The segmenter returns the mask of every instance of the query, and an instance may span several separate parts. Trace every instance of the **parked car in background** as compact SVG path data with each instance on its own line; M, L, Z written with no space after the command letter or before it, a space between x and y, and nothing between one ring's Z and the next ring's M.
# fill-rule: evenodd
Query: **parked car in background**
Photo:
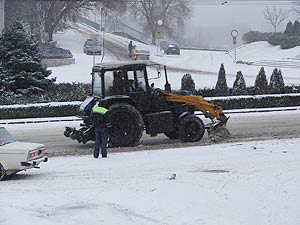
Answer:
M49 160L45 155L45 148L43 144L35 143L21 142L15 141L14 137L3 127L0 127L0 180L3 180L6 176L14 174L20 171L29 169L34 168L39 168L39 164L42 162L46 162Z
M165 54L170 55L168 54L176 55L180 55L180 51L179 47L175 44L169 44L167 49L165 50Z
M101 48L102 48L101 44L99 40L95 38L90 38L86 40L83 47L83 52L87 54L88 55L101 55Z

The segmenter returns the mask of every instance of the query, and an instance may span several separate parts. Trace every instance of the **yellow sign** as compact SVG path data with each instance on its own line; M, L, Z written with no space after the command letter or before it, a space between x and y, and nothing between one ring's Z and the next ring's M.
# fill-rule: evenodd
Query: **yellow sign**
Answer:
M160 32L158 32L155 34L155 38L158 39L163 39L164 38L164 34Z

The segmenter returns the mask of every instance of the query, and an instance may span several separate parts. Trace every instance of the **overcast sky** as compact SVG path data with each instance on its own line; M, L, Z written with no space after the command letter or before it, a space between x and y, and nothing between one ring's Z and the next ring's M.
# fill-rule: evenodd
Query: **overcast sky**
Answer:
M240 37L246 32L250 30L267 31L271 31L273 30L272 26L265 21L263 13L268 6L271 10L275 4L278 9L282 8L286 10L291 10L294 6L292 1L249 1L227 0L227 3L223 4L221 3L225 1L205 0L191 0L193 5L192 10L193 14L191 19L187 21L187 36L194 35L199 32L198 36L202 38L203 42L207 43L208 45L212 42L216 42L220 43L220 39L226 39L230 41L230 31L233 29L237 29L240 33ZM286 23L290 20L294 21L297 16L291 13L290 17L282 23L278 30L281 31L285 29Z

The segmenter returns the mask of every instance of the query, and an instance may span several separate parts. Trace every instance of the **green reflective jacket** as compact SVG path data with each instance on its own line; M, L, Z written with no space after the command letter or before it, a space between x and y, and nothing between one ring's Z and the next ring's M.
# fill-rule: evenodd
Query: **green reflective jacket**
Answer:
M97 105L93 107L93 113L99 113L103 115L107 113L108 111L109 110L103 107L97 106Z

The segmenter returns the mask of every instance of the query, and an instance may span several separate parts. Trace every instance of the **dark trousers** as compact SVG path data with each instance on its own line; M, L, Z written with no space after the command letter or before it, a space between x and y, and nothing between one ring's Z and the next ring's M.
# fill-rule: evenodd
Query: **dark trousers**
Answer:
M107 148L106 150L107 143L107 139L106 128L104 127L102 128L95 128L95 138L94 153L94 157L97 158L98 158L99 154L99 149L101 145L101 151L102 157L107 157Z

